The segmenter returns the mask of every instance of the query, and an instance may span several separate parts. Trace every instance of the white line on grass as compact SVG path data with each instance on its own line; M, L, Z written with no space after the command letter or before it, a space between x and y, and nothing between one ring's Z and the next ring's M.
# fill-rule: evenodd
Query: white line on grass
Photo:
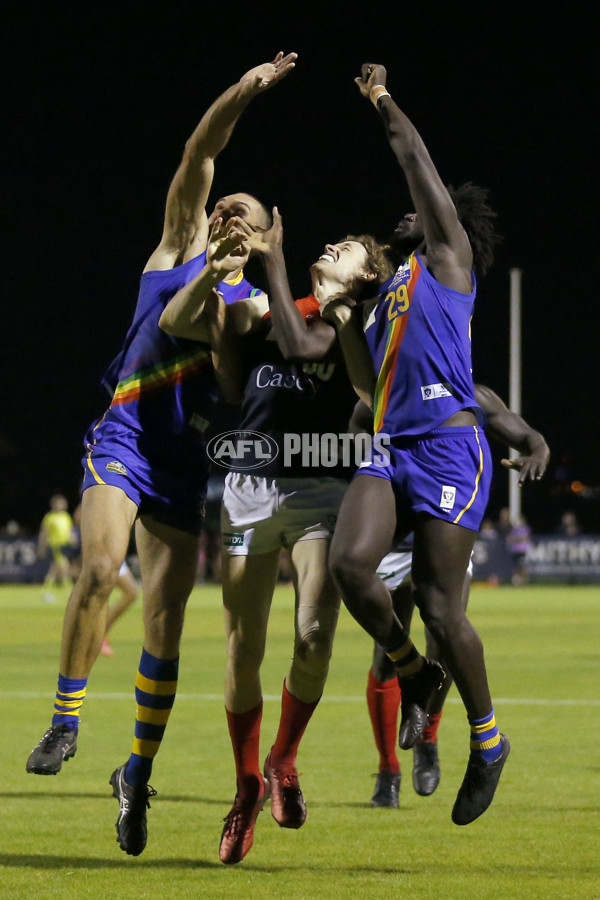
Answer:
M515 698L494 698L495 707L501 704L510 705L568 706L600 706L600 699L569 699ZM108 693L104 692L97 693L93 692L88 693L86 699L103 700L135 700L133 691L132 691L127 693L115 692ZM218 701L223 702L223 694L177 693L177 701ZM48 699L49 694L40 692L0 691L0 698L31 699ZM341 703L366 703L365 696L324 696L322 702ZM266 701L281 701L281 695L267 695L262 698ZM447 698L446 703L462 704L462 700L457 697Z

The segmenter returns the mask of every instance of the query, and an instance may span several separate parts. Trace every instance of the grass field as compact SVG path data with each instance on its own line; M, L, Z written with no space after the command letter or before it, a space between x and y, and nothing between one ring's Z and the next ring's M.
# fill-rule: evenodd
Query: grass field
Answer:
M56 778L26 775L25 758L50 722L65 594L53 605L42 603L40 588L1 586L0 591L2 765L0 871L0 898L237 898L417 898L452 900L492 898L600 899L600 770L597 721L600 714L600 590L596 587L473 588L470 616L482 635L498 722L511 739L512 752L491 809L466 829L452 825L450 813L469 753L465 713L453 688L440 730L441 784L434 796L421 799L411 788L411 753L402 753L404 781L399 811L369 808L377 761L364 697L371 642L343 610L326 692L301 745L299 769L309 812L307 824L298 832L278 828L267 807L258 819L253 850L239 866L225 867L218 860L219 835L235 791L233 765L222 701L224 644L219 592L215 587L197 588L189 604L180 671L179 694L151 780L158 793L149 812L149 841L145 853L134 860L118 849L114 828L118 807L107 781L112 770L128 757L135 710L132 688L141 646L141 611L135 608L114 627L112 659L99 658L91 676L77 755ZM261 752L266 755L278 724L280 688L291 656L292 600L290 588L280 587L274 601L263 678L265 698ZM421 627L415 627L415 640L422 647Z

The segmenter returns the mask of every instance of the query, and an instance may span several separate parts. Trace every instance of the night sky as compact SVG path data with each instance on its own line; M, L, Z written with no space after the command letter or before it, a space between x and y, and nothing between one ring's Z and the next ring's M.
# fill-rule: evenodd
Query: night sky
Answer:
M376 113L352 82L364 61L386 64L389 90L420 131L444 181L457 184L470 179L488 187L504 240L492 269L480 286L473 329L474 377L508 398L508 272L513 265L523 268L523 413L547 438L554 455L546 481L527 489L523 508L537 531L553 531L563 509L574 508L587 530L600 531L600 494L587 490L576 496L565 487L573 481L600 486L600 431L597 412L598 324L596 277L597 162L592 157L591 130L598 117L592 98L599 39L593 28L595 3L406 3L389 0L380 4L201 4L174 0L168 3L24 3L3 14L6 111L2 141L4 216L0 526L11 517L35 529L51 493L60 489L77 502L82 435L107 404L98 380L119 349L134 310L140 273L160 238L166 193L187 139L211 101L247 70L284 50L300 53L295 72L248 108L228 147L218 159L212 201L224 193L246 190L282 211L290 281L298 297L309 291L308 267L326 243L350 232L371 231L382 238L412 204ZM493 513L506 502L506 477L499 469L489 510Z

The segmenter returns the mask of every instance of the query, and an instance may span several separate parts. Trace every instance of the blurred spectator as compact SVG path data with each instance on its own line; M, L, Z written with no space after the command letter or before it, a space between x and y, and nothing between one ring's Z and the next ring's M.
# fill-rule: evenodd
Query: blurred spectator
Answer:
M556 533L570 537L578 535L580 532L580 527L576 516L573 511L567 511L562 515L560 524Z
M50 498L49 504L50 508L42 520L38 540L38 556L42 559L46 558L50 550L50 565L44 581L44 591L43 598L47 601L52 601L56 599L53 593L48 589L52 586L60 585L71 576L71 564L66 552L73 544L73 520L68 511L68 504L66 498L58 493Z
M528 575L526 567L526 555L528 550L532 545L530 528L524 516L521 516L516 524L511 527L506 539L512 562L512 575L511 579L513 585L519 585L526 584L528 580Z
M500 509L497 527L498 534L506 538L507 538L511 530L510 513L508 506Z
M479 534L479 538L483 540L488 540L488 541L496 539L498 536L498 531L495 526L491 519L486 518L482 521Z
M4 527L0 531L0 536L2 537L14 539L25 535L25 530L21 527L17 521L13 519L8 521Z

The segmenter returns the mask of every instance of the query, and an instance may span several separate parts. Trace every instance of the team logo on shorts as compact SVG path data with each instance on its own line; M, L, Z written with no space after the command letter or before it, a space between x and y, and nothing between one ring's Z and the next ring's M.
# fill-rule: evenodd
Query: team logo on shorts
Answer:
M244 533L223 533L223 545L226 547L242 547L244 544Z
M279 448L275 440L268 435L252 431L230 431L216 436L207 444L207 454L212 461L221 467L239 470L253 470L262 468L274 460L279 455Z
M442 490L440 504L441 509L450 510L454 508L456 497L456 487L443 485Z
M106 471L111 472L122 475L127 475L127 471L124 465L118 461L114 460L106 464Z

